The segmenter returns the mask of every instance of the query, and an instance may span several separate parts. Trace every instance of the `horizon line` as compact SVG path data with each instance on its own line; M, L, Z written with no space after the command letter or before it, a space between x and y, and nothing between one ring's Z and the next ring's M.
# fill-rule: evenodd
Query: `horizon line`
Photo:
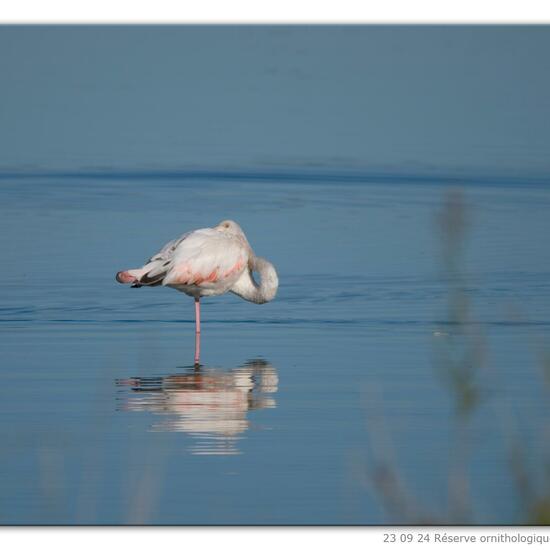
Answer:
M550 176L534 175L520 175L510 176L484 173L479 175L468 173L463 174L414 172L366 171L352 168L311 170L307 168L277 169L270 170L262 169L254 169L222 168L218 169L206 168L183 168L161 169L142 168L130 169L89 168L91 169L16 169L0 170L0 180L15 179L100 179L175 180L180 179L187 180L191 179L227 181L248 181L255 180L281 182L322 183L332 183L336 182L347 183L418 183L463 184L514 185L520 184L539 185L550 185Z

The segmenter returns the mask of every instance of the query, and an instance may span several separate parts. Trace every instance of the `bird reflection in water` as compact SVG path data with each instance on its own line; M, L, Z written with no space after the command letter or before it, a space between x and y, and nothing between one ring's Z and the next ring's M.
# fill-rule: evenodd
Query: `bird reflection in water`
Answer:
M278 390L278 378L276 369L266 361L258 359L247 362L242 366L226 371L202 367L187 367L183 372L171 375L151 377L136 377L116 380L117 385L129 389L130 393L125 393L121 400L120 410L131 411L145 411L169 417L153 424L152 430L185 432L193 437L194 443L190 450L191 454L241 454L237 447L237 442L249 427L248 412L257 409L273 408L277 405L273 395Z

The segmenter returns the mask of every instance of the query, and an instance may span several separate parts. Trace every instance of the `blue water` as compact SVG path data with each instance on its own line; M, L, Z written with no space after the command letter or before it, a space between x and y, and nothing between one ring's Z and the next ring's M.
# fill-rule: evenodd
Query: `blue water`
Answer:
M542 464L547 457L548 390L544 382L544 352L550 326L550 257L548 253L550 191L544 183L504 180L439 181L418 176L391 178L357 173L281 172L266 169L262 172L111 173L4 174L0 183L0 248L3 268L0 289L0 344L2 363L0 391L0 524L73 524L373 524L418 521L418 517L460 524L449 503L449 483L460 444L452 389L446 381L440 353L456 330L448 315L449 286L444 274L438 214L450 188L463 187L468 222L464 255L459 262L471 310L464 338L483 342L478 381L482 398L467 420L468 454L465 460L469 522L503 523L526 520L527 507L520 497L510 465L510 446L516 436L527 458L527 475L542 496L545 492ZM114 282L117 270L139 266L167 241L190 229L211 226L228 217L241 224L256 252L276 264L281 282L276 300L260 307L230 295L203 300L202 368L194 369L193 301L185 295L163 288L130 289ZM380 471L392 472L398 485L380 483ZM390 493L407 506L391 506Z

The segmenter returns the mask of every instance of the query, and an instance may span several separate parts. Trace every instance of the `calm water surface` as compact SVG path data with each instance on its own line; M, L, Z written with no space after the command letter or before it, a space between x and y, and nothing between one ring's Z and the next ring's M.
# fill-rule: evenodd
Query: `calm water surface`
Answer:
M436 218L449 185L413 180L390 181L249 176L245 178L203 177L82 177L4 178L0 183L0 246L3 262L0 307L1 380L0 389L0 522L4 524L39 523L266 524L372 524L413 521L415 512L431 518L450 517L448 490L457 448L453 395L439 369L437 349L449 339L448 287L441 275L441 251ZM549 414L540 357L550 326L549 190L543 186L494 182L465 185L468 220L467 245L462 263L474 332L482 335L485 361L480 376L484 396L468 420L468 507L472 521L502 523L520 520L524 511L510 466L511 425L527 456L529 477L542 488L542 463L548 456L544 428ZM259 307L231 295L203 300L202 368L194 370L193 300L168 288L129 289L114 282L116 270L138 266L164 243L189 229L211 226L228 217L240 222L255 250L277 265L281 281L276 301ZM380 464L399 478L398 485L380 483ZM407 503L407 510L387 504L390 493Z

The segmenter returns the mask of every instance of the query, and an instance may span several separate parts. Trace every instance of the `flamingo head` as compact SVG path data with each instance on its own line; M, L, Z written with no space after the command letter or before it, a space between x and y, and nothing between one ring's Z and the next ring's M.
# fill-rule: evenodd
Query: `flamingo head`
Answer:
M234 221L230 220L224 220L217 225L214 229L218 231L240 236L244 237L244 233L240 226Z

